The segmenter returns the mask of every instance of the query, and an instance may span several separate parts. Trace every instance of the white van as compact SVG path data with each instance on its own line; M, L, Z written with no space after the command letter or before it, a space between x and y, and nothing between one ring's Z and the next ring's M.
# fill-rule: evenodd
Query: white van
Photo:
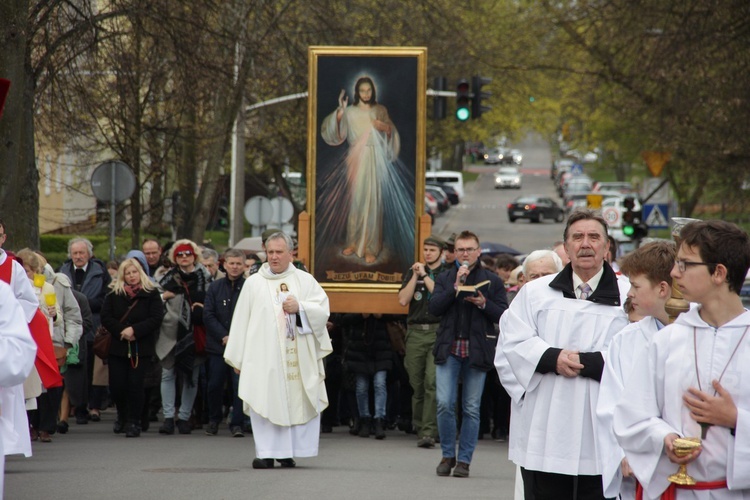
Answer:
M464 196L464 189L462 172L441 170L442 171L427 171L425 174L427 182L434 182L448 185L454 188L461 200Z

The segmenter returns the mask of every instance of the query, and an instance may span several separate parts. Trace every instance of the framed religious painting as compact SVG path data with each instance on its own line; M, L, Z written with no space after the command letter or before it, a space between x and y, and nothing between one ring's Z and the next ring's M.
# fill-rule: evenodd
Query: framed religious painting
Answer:
M321 47L309 48L309 66L307 194L310 223L310 271L327 292L397 293L405 273L419 255L419 220L424 211L424 193L426 77L427 48L385 47Z

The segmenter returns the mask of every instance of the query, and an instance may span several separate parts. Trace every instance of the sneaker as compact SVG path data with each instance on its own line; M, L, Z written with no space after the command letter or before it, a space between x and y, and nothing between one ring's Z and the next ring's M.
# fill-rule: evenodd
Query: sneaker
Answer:
M179 434L191 434L192 430L191 426L189 421L186 421L178 419L176 423L176 426L178 430Z
M276 459L277 463L278 461L280 465L283 468L293 468L296 466L296 462L291 458L287 458L283 459Z
M449 476L452 468L456 466L456 461L455 457L443 457L436 469L437 476Z
M219 426L219 424L215 422L209 422L205 430L205 434L208 435L217 435Z
M267 459L255 458L252 463L253 469L267 469L274 468L274 458Z
M174 434L175 430L175 424L173 418L165 418L163 423L160 427L158 432L161 434L170 435Z
M235 426L230 429L232 436L238 438L245 437L245 435L241 427L239 426Z
M453 477L469 477L469 464L462 462L457 462L457 463L453 472Z
M424 436L417 441L417 446L421 448L434 448L435 446L435 439L430 436Z

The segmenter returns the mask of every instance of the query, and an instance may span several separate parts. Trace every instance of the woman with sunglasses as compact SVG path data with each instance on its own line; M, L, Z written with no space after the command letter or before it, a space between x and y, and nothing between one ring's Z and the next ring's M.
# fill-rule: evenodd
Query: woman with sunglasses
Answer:
M170 269L160 281L167 310L164 323L157 347L157 353L162 363L162 377L161 388L164 422L158 431L162 434L173 435L176 425L180 434L190 434L192 429L189 421L198 390L197 386L199 367L205 360L205 329L203 325L203 306L210 279L210 272L198 261L199 251L198 246L190 240L183 239L175 242L169 252L169 258L176 266ZM181 405L175 423L176 370L182 375Z
M122 262L118 268L116 277L110 285L111 292L105 297L101 311L101 323L112 336L108 359L110 391L117 408L117 418L112 429L116 433L126 432L126 437L139 437L141 432L141 418L144 402L144 379L149 363L155 352L155 342L163 317L163 304L156 287L150 279L137 259L129 258Z

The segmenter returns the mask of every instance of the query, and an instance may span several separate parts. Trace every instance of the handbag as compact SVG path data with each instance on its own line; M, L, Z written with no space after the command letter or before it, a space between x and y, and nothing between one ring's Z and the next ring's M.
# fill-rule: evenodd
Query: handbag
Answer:
M96 331L93 346L94 354L103 360L107 359L112 341L112 334L101 324ZM120 320L121 324L126 318L138 302L138 298L131 305Z
M58 368L62 368L66 364L67 360L68 349L64 347L53 345L54 354L57 362Z

